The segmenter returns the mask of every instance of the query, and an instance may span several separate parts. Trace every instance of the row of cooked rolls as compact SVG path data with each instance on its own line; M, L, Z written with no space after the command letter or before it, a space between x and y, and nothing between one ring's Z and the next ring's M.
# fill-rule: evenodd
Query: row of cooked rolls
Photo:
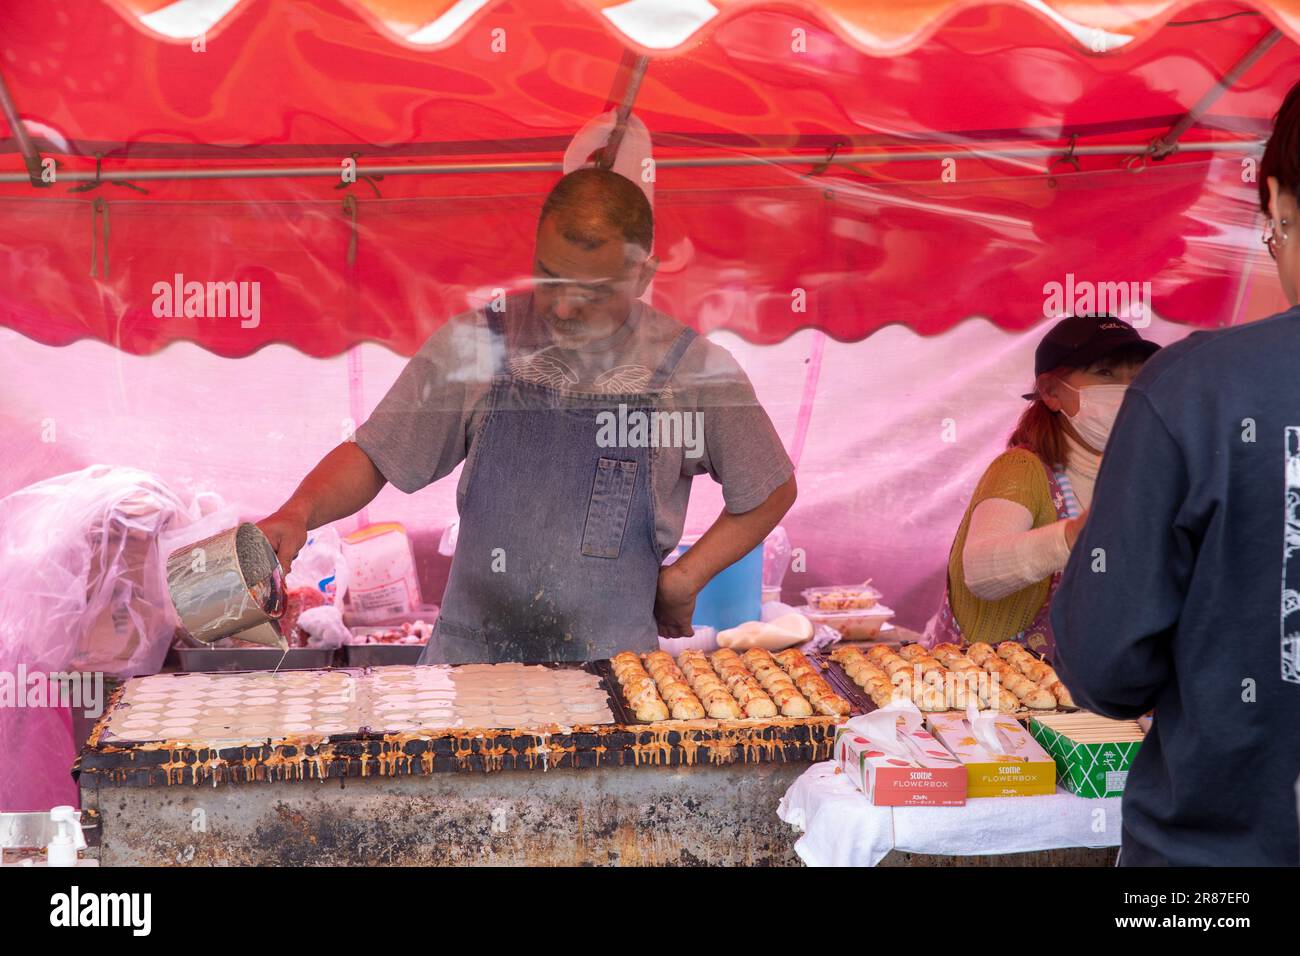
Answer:
M841 644L832 651L831 659L839 664L856 684L864 689L878 707L883 707L895 698L911 700L922 710L939 711L949 709L943 682L927 680L925 676L933 672L946 673L942 664L932 657L906 657L884 645L876 645L865 651L855 645ZM917 674L921 675L921 680L914 679Z
M1052 709L1074 703L1053 669L1013 642L1005 642L996 649L987 644L975 644L964 650L953 644L938 644L930 651L918 644L903 645L899 650L880 644L865 650L845 643L837 646L830 656L881 708L897 697L911 700L922 711L964 710L969 704L1009 713L1024 709Z
M777 705L746 666L738 653L725 647L712 654L706 661L700 652L684 652L681 656L685 668L684 659L692 654L709 666L718 679L725 684L725 689L743 712L743 716L753 718L774 718L778 712Z
M630 652L623 652L612 658L611 662L615 675L621 686L625 699L632 709L637 720L648 722L666 720L671 715L668 707L660 696L655 681L646 670L639 656Z
M1004 641L993 648L989 645L974 645L967 651L969 657L989 670L1002 676L1012 691L1025 698L1031 690L1023 684L1025 680L1053 696L1059 706L1073 707L1075 702L1053 668L1044 661L1036 657L1022 645L1012 641Z
M850 709L848 702L839 697L802 652L792 647L770 656L781 665L799 690L811 703L818 713L824 716L848 716Z
M744 663L751 671L763 689L779 707L782 715L788 717L807 717L813 715L813 708L811 704L796 687L794 681L767 650L759 648L753 648L746 651L741 656Z
M619 653L610 662L637 721L688 720L706 717L722 720L753 718L828 716L848 716L850 704L837 695L801 652L788 650L774 656L763 649L751 649L742 655L725 648L708 655L698 651L685 651L675 660L662 650L641 657L631 652Z

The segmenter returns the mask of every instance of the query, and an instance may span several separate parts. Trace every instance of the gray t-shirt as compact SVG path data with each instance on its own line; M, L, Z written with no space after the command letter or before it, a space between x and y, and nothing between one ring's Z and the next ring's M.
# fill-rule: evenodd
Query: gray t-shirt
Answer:
M662 395L663 410L702 413L702 441L694 447L659 447L651 468L656 519L656 539L664 556L676 546L682 534L692 477L706 472L721 484L727 511L740 514L756 507L793 475L793 466L765 410L759 405L747 376L727 350L700 336L689 345ZM458 315L433 334L409 362L369 418L356 432L357 443L391 484L409 494L452 472L467 456L485 415L496 353L485 315L477 310ZM624 325L611 335L578 349L562 349L552 343L545 323L528 308L510 308L503 314L507 360L513 377L576 393L613 395L644 391L683 325L638 300ZM458 507L463 508L469 480L469 468L462 471L457 493Z

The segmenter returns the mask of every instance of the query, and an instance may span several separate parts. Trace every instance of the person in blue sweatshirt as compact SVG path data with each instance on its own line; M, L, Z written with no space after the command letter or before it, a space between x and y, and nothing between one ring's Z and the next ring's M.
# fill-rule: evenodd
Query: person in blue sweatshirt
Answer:
M1296 308L1300 266L1300 91L1299 83L1286 96L1258 169L1259 202L1267 220L1264 238L1291 309L1266 319L1219 331L1194 333L1152 356L1129 386L1105 446L1089 518L1073 550L1051 610L1058 672L1082 707L1114 718L1133 718L1154 710L1154 723L1135 760L1123 796L1122 865L1300 865L1296 786L1300 771L1300 308Z

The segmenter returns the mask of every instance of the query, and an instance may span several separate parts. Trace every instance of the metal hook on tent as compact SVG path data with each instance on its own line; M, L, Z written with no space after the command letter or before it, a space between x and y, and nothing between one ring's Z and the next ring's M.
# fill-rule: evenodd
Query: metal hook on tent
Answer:
M87 192L97 189L106 182L101 178L103 153L97 151L94 155L96 160L95 178L78 186L71 187L70 192L75 193ZM148 190L126 180L112 180L111 184L116 186L129 188L143 194L148 194Z
M836 155L842 145L846 145L841 141L836 141L829 147L825 159L821 162L814 165L804 176L807 177L819 176L825 173L832 165Z
M1075 153L1077 144L1078 133L1072 133L1069 138L1065 153L1051 161L1048 166L1049 176L1047 182L1048 188L1056 188L1057 180L1052 173L1059 165L1066 164L1072 166L1075 172L1082 172L1079 160Z
M1139 173L1147 169L1152 158L1162 158L1157 155L1157 151L1160 140L1156 138L1151 143L1149 147L1142 152L1125 157L1122 163L1124 169L1135 173ZM1176 142L1169 153L1178 151Z
M355 264L358 242L357 216L358 208L355 196L348 194L343 197L342 205L344 213L350 216L351 226L346 258L349 267Z
M107 279L109 270L109 253L108 246L111 233L108 204L103 197L96 197L92 204L92 231L90 277L96 277L97 251L100 245L100 223L102 219L102 277Z
M382 175L359 173L356 178L357 181L363 181L371 187L375 194L376 198L382 198L377 182L383 179ZM345 189L353 183L345 181L336 185L334 189ZM354 163L359 160L361 156L360 152L352 152L350 155Z

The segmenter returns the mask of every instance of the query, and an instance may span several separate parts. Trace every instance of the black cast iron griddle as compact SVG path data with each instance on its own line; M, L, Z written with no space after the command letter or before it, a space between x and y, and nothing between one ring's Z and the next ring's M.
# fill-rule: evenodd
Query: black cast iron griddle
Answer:
M130 681L115 692L74 766L74 776L89 775L102 786L144 786L405 776L449 772L575 769L606 766L699 766L775 762L811 762L830 758L837 718L821 717L726 721L702 720L641 725L630 719L607 660L576 664L546 664L550 667L581 669L600 678L614 722L568 727L429 729L393 731L372 725L321 733L313 729L261 740L225 741L178 737L144 741L114 740L106 729L130 687ZM354 676L387 669L352 669ZM337 670L312 673L339 675Z

